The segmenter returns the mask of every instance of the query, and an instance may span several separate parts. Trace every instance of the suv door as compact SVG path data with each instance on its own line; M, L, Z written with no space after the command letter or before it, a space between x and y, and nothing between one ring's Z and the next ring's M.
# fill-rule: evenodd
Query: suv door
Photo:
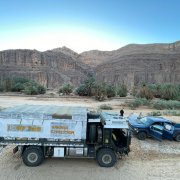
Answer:
M149 134L154 138L160 141L162 140L163 131L164 127L161 125L155 124L150 126Z
M167 139L172 140L173 139L174 127L173 125L168 123L164 123L163 136L164 139Z

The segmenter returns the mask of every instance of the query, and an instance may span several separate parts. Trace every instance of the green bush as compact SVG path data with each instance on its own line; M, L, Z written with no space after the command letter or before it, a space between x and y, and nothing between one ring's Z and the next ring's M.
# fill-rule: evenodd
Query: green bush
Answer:
M135 98L132 102L128 102L127 105L132 109L134 109L140 106L149 106L150 105L150 101L145 98Z
M38 93L41 94L45 94L46 92L46 88L44 86L40 85L38 85Z
M153 97L157 98L161 98L161 85L157 84L148 84L147 87L151 93L152 93Z
M96 83L94 87L94 93L96 100L102 101L105 100L106 96L107 98L106 84L104 83Z
M140 89L138 93L134 92L135 96L143 98L152 99L153 97L168 100L180 100L180 84L174 84L166 83L164 84L151 84L145 85L142 87Z
M107 85L106 88L107 97L109 98L117 96L116 95L116 88L115 87L111 85Z
M43 94L46 92L46 88L45 88L42 86L33 81L29 81L29 82L24 83L24 88L23 92L28 95L32 95Z
M76 93L80 96L88 96L88 93L85 85L83 84L81 85L76 89Z
M99 107L99 108L103 110L112 110L113 109L110 105L104 104Z
M24 90L24 84L19 82L17 83L12 85L11 90L13 92L19 92L23 90Z
M64 93L62 94L68 95L72 93L73 91L73 86L69 84L65 84L62 88L59 89L59 93Z
M180 116L180 111L176 110L177 111L173 110L166 110L168 111L164 111L163 114L163 115L172 116Z
M161 98L167 100L176 100L178 96L178 90L177 86L170 84L164 84L163 86L162 84L161 91Z
M166 109L180 109L180 101L170 100L156 100L152 101L152 107L159 110Z
M21 92L21 91L25 93L26 94L30 94L28 95L33 94L33 95L36 94L44 94L46 92L46 88L44 86L40 85L34 81L26 79L27 78L19 77L13 77L11 78L7 78L3 81L3 85L1 87L0 85L0 89L2 89L2 91L8 91L17 92Z
M127 95L128 90L127 89L126 85L123 84L118 87L117 88L117 95L121 97L126 97Z
M136 96L138 92L138 89L135 85L131 90L131 94L132 96Z
M24 84L30 81L30 80L27 79L22 77L13 77L10 79L11 83L11 88L10 88L12 92L19 92L23 90L24 90Z
M37 95L38 93L38 87L36 83L32 82L28 82L24 83L24 88L23 92L28 95Z
M153 99L153 95L152 91L145 86L144 86L142 87L141 87L137 95L137 97L141 98L145 98L150 100Z
M180 87L179 83L178 85L167 83L163 84L151 84L147 85L147 87L152 93L154 97L163 99L168 100L178 100L180 96Z
M95 83L95 79L94 78L90 78L86 80L85 80L83 84L82 84L77 88L76 93L81 96L91 96L95 95L93 94Z
M147 114L149 116L161 116L163 114L159 111L154 111Z

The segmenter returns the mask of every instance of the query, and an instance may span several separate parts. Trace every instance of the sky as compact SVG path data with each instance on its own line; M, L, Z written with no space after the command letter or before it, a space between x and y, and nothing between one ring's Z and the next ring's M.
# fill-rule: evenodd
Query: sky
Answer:
M180 40L180 0L5 0L0 0L0 50L11 49L36 49L42 51L65 46L79 53L86 51L95 49L102 50L114 50L126 45L134 43L142 44L151 43L171 43Z

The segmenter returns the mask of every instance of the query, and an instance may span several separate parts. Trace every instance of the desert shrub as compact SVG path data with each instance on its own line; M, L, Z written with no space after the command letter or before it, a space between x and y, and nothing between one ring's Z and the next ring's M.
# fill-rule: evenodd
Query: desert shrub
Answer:
M37 95L38 94L38 90L37 87L33 86L28 86L30 87L25 87L24 92L25 94L30 95Z
M148 84L147 87L151 93L152 93L153 97L157 98L161 98L161 89L162 89L160 84Z
M88 93L85 85L83 84L81 85L76 89L76 93L80 96L88 96Z
M43 94L46 92L46 88L40 85L33 81L30 81L23 84L24 85L24 89L23 92L28 95L32 95Z
M34 95L38 94L38 90L37 85L33 82L26 82L25 84L24 82L24 87L23 92L28 95Z
M24 90L24 84L22 83L18 83L20 82L17 83L12 85L11 90L11 91L15 92L19 92L23 90Z
M87 94L88 96L92 96L93 95L93 91L95 84L95 79L94 78L90 78L86 80L85 79L84 85L86 86Z
M163 114L159 111L154 111L147 114L149 116L161 116Z
M168 100L178 100L180 96L180 86L179 84L175 85L176 84L165 83L167 84L151 84L147 85L147 87L152 93L154 97L163 99Z
M163 115L172 116L180 116L180 111L176 110L166 110L168 111L164 111L163 114Z
M180 101L170 100L156 100L152 101L152 107L159 110L166 109L180 109Z
M14 77L10 79L11 83L11 91L15 92L19 92L23 90L24 90L24 84L30 81L30 80L27 79L22 77Z
M138 88L135 86L131 89L131 93L129 93L133 96L136 96L138 92Z
M163 86L162 84L161 91L161 98L167 100L176 100L178 96L178 90L177 86L170 84L164 84Z
M112 85L107 85L106 88L107 97L109 98L117 96L116 95L116 88Z
M93 90L94 90L94 93L96 100L102 101L107 97L106 84L104 83L96 83Z
M140 106L149 106L150 105L150 101L145 98L136 98L131 102L127 102L127 105L132 109L134 109Z
M154 98L152 97L168 100L180 100L180 84L173 84L167 83L165 84L148 84L143 86L139 89L138 93L134 92L133 96L134 95L138 97L150 99Z
M127 95L128 90L127 89L126 85L123 84L117 87L117 95L121 97L126 97Z
M110 105L104 104L102 106L101 104L99 108L103 110L112 110L113 109Z
M19 92L23 91L26 94L44 94L46 92L46 88L44 86L40 85L34 81L26 79L27 78L19 77L14 77L10 78L7 78L3 80L2 86L2 90L5 91Z
M145 98L151 100L149 99L153 99L153 95L152 91L145 86L141 87L137 95L137 97L141 98Z
M81 96L93 96L93 94L95 83L95 79L94 78L90 78L86 80L85 80L83 84L82 84L76 89L76 93Z
M38 94L45 94L46 92L46 88L44 86L37 84L38 92Z
M59 93L64 93L62 94L68 95L73 92L73 86L69 84L65 84L62 88L59 89Z

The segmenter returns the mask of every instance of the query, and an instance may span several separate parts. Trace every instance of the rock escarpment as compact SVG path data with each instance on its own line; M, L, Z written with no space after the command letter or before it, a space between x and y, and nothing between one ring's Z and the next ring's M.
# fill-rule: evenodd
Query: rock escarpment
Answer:
M121 83L125 84L129 87L134 87L132 86L138 85L142 83L167 83L165 82L174 83L180 83L180 42L169 44L160 44L138 45L129 45L122 48L116 51L115 55L112 55L106 62L102 63L95 68L96 76L99 81L104 81L112 84L117 85Z
M89 67L86 65L77 61L72 57L68 55L61 52L57 52L51 51L41 52L34 50L8 50L0 52L0 76L1 80L7 77L17 77L21 76L30 79L34 80L39 83L49 88L55 88L60 86L65 83L69 83L73 84L77 86L87 78L89 74Z
M57 88L65 83L70 83L77 86L91 75L94 75L97 80L106 82L113 85L126 84L129 88L142 83L163 83L167 82L174 83L180 83L180 41L169 44L151 44L143 45L131 44L114 51L100 51L96 50L84 52L79 54L65 47L42 52L35 50L8 50L0 52L0 78L1 82L5 77L21 76L32 79L49 88Z

